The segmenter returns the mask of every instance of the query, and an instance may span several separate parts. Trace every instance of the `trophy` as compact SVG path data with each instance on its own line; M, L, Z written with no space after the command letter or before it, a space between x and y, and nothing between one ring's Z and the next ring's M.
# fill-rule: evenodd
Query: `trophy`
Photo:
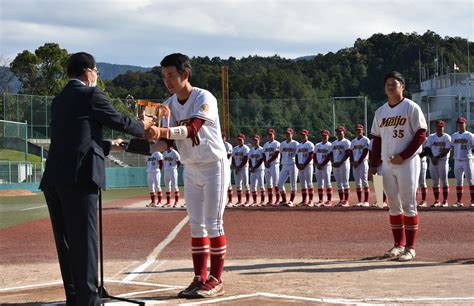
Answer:
M171 113L169 108L166 104L151 102L153 101L134 99L133 95L129 95L124 99L128 109L132 112L137 119L143 120L145 116L153 118L156 126L161 129L163 123L164 118L167 127L169 127L170 115ZM128 152L141 154L146 155L150 155L150 141L144 139L136 138L132 138L129 143L125 144L125 150Z

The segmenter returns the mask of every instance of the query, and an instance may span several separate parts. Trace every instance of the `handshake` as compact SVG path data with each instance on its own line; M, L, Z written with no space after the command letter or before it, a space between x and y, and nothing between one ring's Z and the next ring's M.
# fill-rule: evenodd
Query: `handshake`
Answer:
M148 139L149 140L155 141L159 139L161 135L161 128L160 128L155 125L154 118L148 116L144 116L142 121L144 125L144 138Z

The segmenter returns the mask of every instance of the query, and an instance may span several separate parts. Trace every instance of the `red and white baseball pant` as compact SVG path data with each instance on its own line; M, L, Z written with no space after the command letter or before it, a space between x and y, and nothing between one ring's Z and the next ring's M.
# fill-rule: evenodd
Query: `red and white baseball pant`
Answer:
M459 160L461 159L456 159L454 165L454 172L456 180L456 185L459 186L463 186L464 174L470 186L474 185L473 175L474 171L474 164L472 159L467 159Z
M269 168L265 168L264 172L265 180L267 188L271 188L277 186L279 179L280 170L279 169L279 163L272 163Z
M280 191L281 192L285 193L286 191L284 185L288 178L290 179L290 187L291 191L295 191L297 190L297 186L298 169L297 169L295 164L288 164L282 166L278 183L278 187Z
M331 163L327 163L321 170L315 169L317 184L319 189L326 188L331 188L331 173L332 167Z
M334 167L333 170L334 175L338 189L341 190L349 189L349 185L350 165L349 160L347 160L338 167Z
M147 180L148 190L150 193L161 192L161 171L157 171L155 172L147 172Z
M175 192L179 191L178 184L178 172L176 168L165 168L164 171L164 177L165 187L167 192L171 192L173 188Z
M245 190L249 190L249 175L248 177L249 170L248 166L241 168L237 173L237 170L234 170L234 175L236 190L238 191L242 190L242 184L245 189Z
M447 158L446 158L438 160L437 166L432 164L434 163L430 163L429 168L430 174L433 181L433 187L439 187L441 181L441 187L445 187L449 186L448 179L448 174L449 166Z
M355 182L357 188L367 187L369 186L368 181L368 162L369 161L365 160L363 162L356 167L353 167L353 174Z
M419 187L427 188L426 177L428 166L428 164L426 158L420 158L420 170L419 183Z
M250 188L253 192L257 191L257 187L260 191L264 191L265 190L264 181L264 170L262 169L256 169L254 173L250 173Z

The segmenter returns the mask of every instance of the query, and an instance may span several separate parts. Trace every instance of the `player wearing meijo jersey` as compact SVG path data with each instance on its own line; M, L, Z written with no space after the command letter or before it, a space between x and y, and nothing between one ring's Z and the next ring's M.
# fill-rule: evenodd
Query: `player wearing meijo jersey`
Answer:
M223 225L223 214L225 209L226 195L230 181L230 169L224 144L221 137L221 130L216 99L209 91L191 86L189 80L191 76L191 65L188 57L182 54L176 53L166 56L161 62L162 75L166 87L173 95L165 101L170 110L169 127L161 128L153 127L154 137L175 140L184 168L185 203L189 218L192 239L191 240L194 276L192 283L178 294L179 297L190 298L198 298L215 297L224 294L222 275L226 250L226 238ZM210 256L210 271L208 276L207 269L207 261Z
M426 139L424 143L422 146L422 150L419 154L420 160L420 166L419 185L419 189L421 193L421 198L422 198L419 204L418 203L418 207L426 207L427 205L426 199L427 193L427 188L426 177L428 166L425 148Z
M280 144L281 160L282 167L279 178L278 185L282 199L280 205L284 205L292 207L296 193L297 187L297 181L298 171L295 163L296 149L298 145L297 141L293 140L293 129L289 128L286 131L286 140ZM289 177L290 181L290 186L291 192L290 199L288 202L284 184L285 184Z
M425 149L430 160L429 170L433 183L433 191L435 200L431 207L448 207L448 202L447 202L449 186L448 179L448 170L449 166L448 163L451 144L451 136L445 133L444 132L445 122L439 119L436 123L436 133L431 134L427 139ZM439 201L439 190L440 180L441 182L443 197L441 205Z
M466 119L460 116L457 120L458 131L451 136L451 142L453 153L453 157L455 161L454 166L454 172L456 180L457 202L452 206L457 207L462 207L463 205L462 200L464 173L468 182L471 198L471 206L474 206L474 158L472 150L473 148L473 134L466 130Z
M295 160L299 175L299 178L301 186L302 197L302 201L299 205L309 206L313 206L313 194L314 192L312 179L313 177L313 164L314 144L308 140L309 131L304 128L301 132L301 143L297 145L296 154L296 158Z
M328 207L332 205L332 197L331 174L332 166L331 162L332 156L332 144L328 141L330 133L327 129L322 131L321 139L322 141L316 144L314 150L314 158L316 177L317 182L318 186L318 193L319 201L314 205L318 207L322 205ZM323 196L324 188L326 188L327 200L326 202L323 202Z
M252 197L253 201L252 206L265 206L265 197L264 174L264 169L263 158L264 154L263 149L260 145L260 139L261 139L259 135L255 135L252 140L252 144L253 146L250 150L248 155L249 157L250 186L252 193ZM257 193L260 189L260 204L257 203Z
M371 131L374 138L370 163L369 175L376 173L379 160L382 159L382 171L384 188L388 198L390 221L395 245L383 255L387 257L397 258L401 261L408 261L415 258L415 242L419 224L419 216L417 212L416 193L420 171L420 159L418 155L421 151L421 146L426 138L427 125L420 107L412 101L403 97L405 82L403 76L398 72L389 72L385 78L385 92L388 98L388 102L379 107L375 114Z
M173 148L171 143L167 143L167 149L162 153L163 157L163 167L164 181L166 189L166 205L169 206L171 205L171 195L172 189L174 192L174 202L173 206L176 207L178 206L179 198L180 196L178 184L178 168L180 165L180 156L178 152Z
M279 205L280 194L279 193L278 185L280 169L279 170L280 160L280 142L275 140L275 130L271 128L267 130L268 141L264 144L263 148L264 152L264 159L265 173L264 173L266 185L267 187L268 201L267 205L275 206ZM275 202L273 202L273 192L273 188L275 192Z
M351 148L350 150L351 144L349 140L345 138L346 127L342 126L338 126L336 130L336 134L337 138L332 144L332 162L333 170L338 190L340 201L336 206L349 207L348 198L349 200L349 186L350 164Z
M353 169L353 174L356 185L356 191L358 199L358 203L354 206L360 206L367 207L371 205L368 202L369 193L368 174L368 154L370 141L363 133L364 126L361 124L357 124L355 129L356 133L356 138L353 139L351 143L351 149L352 153L351 157L351 161ZM362 187L364 192L364 200L362 203Z
M149 156L145 157L146 165L148 190L150 195L151 201L146 207L157 207L161 206L162 195L161 184L161 170L163 167L163 155L159 152L154 152Z
M244 134L240 133L237 138L239 144L233 148L232 157L232 164L234 171L235 184L236 186L238 201L236 206L249 206L250 194L248 171L249 167L248 162L248 154L250 150L248 146L244 144L245 138ZM246 198L245 203L242 203L242 188L246 189L245 190L245 194Z
M228 142L227 141L227 135L224 133L222 133L222 137L227 154L227 156L230 166L232 163L232 153L233 149L232 145ZM228 200L227 207L232 207L232 201L233 193L232 184L229 184L229 186L227 194L228 196Z

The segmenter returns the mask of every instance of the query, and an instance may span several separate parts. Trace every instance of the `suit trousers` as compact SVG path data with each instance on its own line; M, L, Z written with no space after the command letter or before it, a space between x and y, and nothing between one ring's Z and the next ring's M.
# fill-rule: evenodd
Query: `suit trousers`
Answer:
M88 305L98 306L101 302L97 292L98 284L98 255L97 212L98 188L93 182L89 184L83 184L42 187L50 215L65 292L67 305Z

